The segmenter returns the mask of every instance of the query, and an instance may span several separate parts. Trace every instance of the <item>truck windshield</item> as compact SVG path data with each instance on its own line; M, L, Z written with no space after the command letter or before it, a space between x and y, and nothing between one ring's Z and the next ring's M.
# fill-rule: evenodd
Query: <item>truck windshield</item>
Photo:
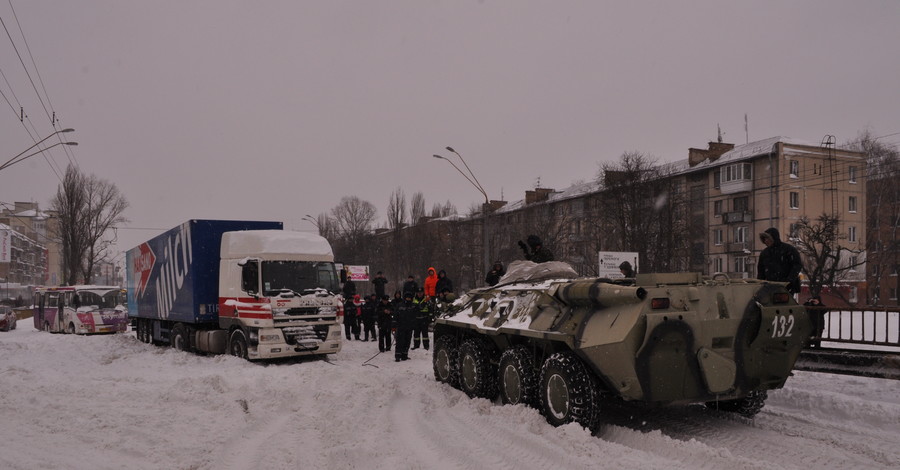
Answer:
M339 289L337 277L333 263L329 262L276 261L263 261L262 266L262 279L265 295L273 295L284 288L302 295L306 291L320 288L336 293Z

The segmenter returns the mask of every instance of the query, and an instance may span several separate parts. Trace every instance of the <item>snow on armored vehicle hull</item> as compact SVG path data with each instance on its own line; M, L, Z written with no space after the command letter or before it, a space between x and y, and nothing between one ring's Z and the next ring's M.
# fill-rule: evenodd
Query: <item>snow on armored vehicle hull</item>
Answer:
M797 304L785 288L786 284L743 279L734 281L721 274L707 279L696 273L639 274L634 280L579 278L569 265L559 262L536 264L526 261L514 263L497 286L472 290L451 305L435 322L434 378L462 390L471 397L500 398L504 404L524 404L538 407L551 425L577 422L591 429L599 422L601 401L610 398L661 405L699 403L751 417L762 408L768 390L782 388L810 335L811 325L805 309Z

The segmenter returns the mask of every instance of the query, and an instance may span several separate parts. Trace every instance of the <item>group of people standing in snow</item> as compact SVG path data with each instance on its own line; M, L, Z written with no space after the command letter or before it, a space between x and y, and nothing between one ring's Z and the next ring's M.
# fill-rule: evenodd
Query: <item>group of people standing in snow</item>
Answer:
M379 341L379 352L395 351L395 361L404 361L409 359L409 350L419 348L430 349L429 328L435 317L437 302L446 302L452 300L454 291L453 283L444 270L437 271L432 267L428 267L428 274L420 288L413 275L409 275L401 289L396 291L392 298L384 294L387 281L380 270L372 281L375 291L363 300L355 291L355 286L349 288L345 286L354 282L347 281L343 290L345 300L344 309L344 320L345 336L347 340Z
M447 276L445 269L439 271L430 266L421 287L411 273L391 298L384 292L388 281L380 270L372 280L375 292L367 295L364 300L357 294L354 282L348 279L342 289L344 300L344 321L346 340L379 341L379 352L387 352L394 348L396 362L408 360L409 350L422 347L426 350L430 349L429 329L440 306L449 304L455 297L453 281ZM527 259L539 263L553 260L553 256L536 235L529 235L526 242L518 241ZM502 262L496 261L486 276L485 283L490 286L496 285L506 272Z

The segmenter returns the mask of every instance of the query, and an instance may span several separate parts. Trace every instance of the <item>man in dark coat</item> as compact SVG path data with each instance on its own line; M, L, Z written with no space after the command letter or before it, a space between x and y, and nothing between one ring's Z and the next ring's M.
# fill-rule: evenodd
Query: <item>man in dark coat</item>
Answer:
M404 283L402 288L402 292L404 297L408 292L410 295L411 298L418 289L418 285L414 279L413 275L410 274L407 279Z
M376 275L372 281L377 299L381 299L382 297L386 295L385 286L388 281L383 275L382 271L377 271Z
M447 277L445 270L439 270L436 286L436 295L439 296L445 292L454 292L452 280Z
M523 251L526 259L536 263L541 263L555 260L550 250L543 246L541 239L535 235L529 235L526 240L527 241L527 245L520 240L518 243L520 247Z
M381 298L376 309L378 330L379 348L381 352L389 351L391 348L393 307L390 301L390 297L386 295Z
M800 292L800 284L799 275L802 269L801 258L796 248L781 241L779 231L774 227L766 230L760 234L760 239L767 246L760 255L758 263L758 279L781 282L788 282L787 290L792 294Z
M413 293L405 292L403 301L399 304L399 308L394 312L393 323L396 333L395 362L404 361L409 359L408 354L413 330L416 324L417 306L413 304Z
M344 301L344 319L345 335L347 340L351 340L351 334L355 334L357 339L359 339L358 333L357 314L357 308L352 297Z
M496 260L491 269L488 273L486 277L485 281L488 286L492 286L496 285L505 273L505 270L502 263Z
M376 313L376 309L378 302L375 294L370 294L361 308L361 316L364 334L364 341L376 341L377 337L375 329L375 324L377 315ZM371 340L370 337L370 332L371 334Z

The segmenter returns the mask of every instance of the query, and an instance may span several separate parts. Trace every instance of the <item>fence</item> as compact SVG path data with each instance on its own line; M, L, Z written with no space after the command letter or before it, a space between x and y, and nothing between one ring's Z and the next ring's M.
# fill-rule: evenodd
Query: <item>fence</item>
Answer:
M807 308L817 326L813 333L814 344L823 341L881 346L900 347L900 309L894 308L843 309L836 311L830 311L826 308L808 306ZM820 335L816 335L817 331L821 331Z

